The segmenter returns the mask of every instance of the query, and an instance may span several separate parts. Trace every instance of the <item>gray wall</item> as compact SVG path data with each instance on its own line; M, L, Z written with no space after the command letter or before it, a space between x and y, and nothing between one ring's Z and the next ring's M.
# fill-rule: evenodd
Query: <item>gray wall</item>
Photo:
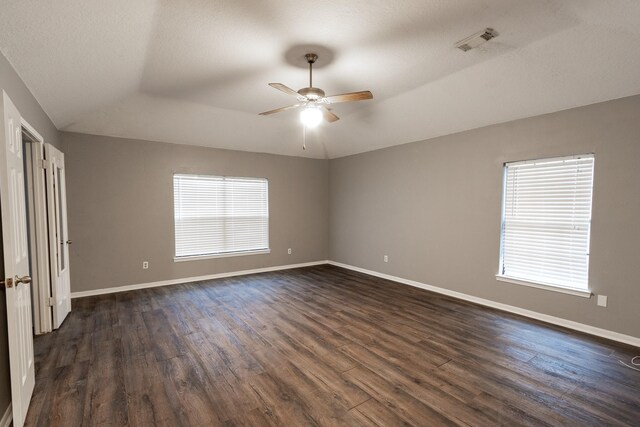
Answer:
M640 262L640 228L635 220L640 216L640 96L636 96L348 157L324 161L67 133L62 133L67 169L70 237L75 241L71 249L72 292L295 263L330 259L638 337L636 312L640 302ZM591 250L590 285L595 294L609 295L609 308L596 307L595 298L588 299L495 281L498 266L499 234L503 162L575 154L596 153ZM173 220L171 175L176 172L185 172L243 176L263 176L270 179L271 254L173 263ZM142 260L150 261L150 270L141 270ZM381 260L385 253L391 258L388 264ZM295 249L292 256L285 254L288 247Z
M42 136L44 140L60 148L60 134L40 105L5 57L0 52L0 89L5 91L19 110L23 118Z
M0 90L4 90L30 125L37 130L46 141L60 147L60 138L57 130L24 83L4 56L0 52ZM0 417L4 412L11 400L9 373L9 364L5 293L0 291ZM0 261L0 275L4 278L4 263ZM2 255L2 242L0 238L0 255Z
M62 132L67 178L68 214L70 237L73 241L70 256L72 292L82 291L249 269L324 260L328 258L328 161L225 150ZM266 177L269 181L270 229L270 254L254 255L182 262L174 262L173 173L190 173L235 176ZM150 263L148 271L141 268L145 259ZM287 255L287 248L293 248L293 255Z
M599 327L638 337L640 288L640 95L608 102L483 128L452 135L338 159L330 161L330 259L340 262ZM578 154L595 152L595 165L590 268L590 285L594 293L609 295L609 308L596 307L595 298L588 299L496 281L495 277L498 267L503 163L509 161ZM389 263L383 263L383 254L389 254Z

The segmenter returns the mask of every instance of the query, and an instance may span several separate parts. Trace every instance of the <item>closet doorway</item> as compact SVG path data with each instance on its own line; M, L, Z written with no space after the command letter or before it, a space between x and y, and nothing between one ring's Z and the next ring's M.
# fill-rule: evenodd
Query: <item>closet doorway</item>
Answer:
M26 194L29 237L29 247L33 284L33 308L34 330L36 335L47 333L59 328L71 309L70 291L69 248L71 242L68 236L66 198L66 181L64 159L64 154L52 145L44 142L27 129L23 128L22 134L25 157Z

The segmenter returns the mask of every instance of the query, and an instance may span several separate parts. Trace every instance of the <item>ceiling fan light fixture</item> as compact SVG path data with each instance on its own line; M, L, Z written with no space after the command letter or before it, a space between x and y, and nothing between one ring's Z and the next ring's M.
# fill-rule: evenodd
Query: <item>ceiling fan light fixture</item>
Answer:
M304 126L309 128L313 128L319 125L323 119L323 114L320 108L313 106L309 106L301 111L300 116L300 120Z

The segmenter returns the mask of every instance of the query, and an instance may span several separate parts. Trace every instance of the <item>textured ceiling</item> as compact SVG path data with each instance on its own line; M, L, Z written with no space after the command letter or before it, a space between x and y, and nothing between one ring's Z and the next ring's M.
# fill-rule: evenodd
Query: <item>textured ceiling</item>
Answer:
M367 0L324 1L296 0L263 1L161 0L67 0L59 2L36 0L2 0L0 19L0 48L60 130L308 157L337 157L640 93L640 1L630 0L411 0L395 1ZM376 97L371 101L333 106L341 121L307 132L307 150L302 152L302 129L294 111L265 117L258 112L290 104L292 99L266 85L270 82L281 82L297 90L308 84L303 54L309 45L321 55L313 82L329 94L370 89ZM496 28L500 36L479 48L465 53L453 48L455 42L486 27Z

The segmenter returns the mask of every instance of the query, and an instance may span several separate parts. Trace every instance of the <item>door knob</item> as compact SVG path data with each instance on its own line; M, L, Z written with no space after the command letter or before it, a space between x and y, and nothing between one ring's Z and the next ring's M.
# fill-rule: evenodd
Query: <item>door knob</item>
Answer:
M14 279L15 286L21 283L24 284L30 284L32 280L32 278L31 277L27 275L27 276L20 277L16 275Z
M27 284L31 283L32 279L30 276L26 276L20 277L16 275L15 278L8 278L4 280L0 280L0 286L2 286L6 288L10 288L21 283L26 284Z
M68 240L67 239L66 244L71 245L73 243L72 240Z

